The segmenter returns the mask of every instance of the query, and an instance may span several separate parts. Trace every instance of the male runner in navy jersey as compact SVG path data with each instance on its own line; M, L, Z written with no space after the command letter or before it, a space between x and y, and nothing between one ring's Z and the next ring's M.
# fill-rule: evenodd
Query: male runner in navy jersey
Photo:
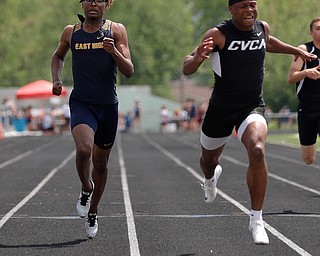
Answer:
M98 204L101 198L106 184L108 172L107 166L110 153L115 140L118 120L118 100L116 92L116 80L117 68L125 77L131 77L134 72L134 67L131 61L126 29L122 24L103 19L104 11L112 6L113 0L80 0L85 17L79 16L81 21L79 24L66 26L63 31L57 48L52 57L51 68L53 83L53 94L60 95L61 91L61 84L60 77L66 55L70 48L72 52L72 66L74 85L69 102L71 114L71 129L76 148L76 167L82 186L79 199L77 203L77 210L80 217L86 217L85 227L87 238L93 238L98 231L97 212ZM91 157L93 166L91 181L90 165Z
M312 38L312 41L297 47L317 55L318 59L311 62L305 63L300 59L292 60L288 76L288 82L291 83L296 84L296 92L299 100L297 112L298 112L298 128L301 147L302 158L306 164L311 164L315 161L316 155L316 146L317 134L320 134L320 17L319 17L312 20L310 24L310 34Z
M249 162L247 177L247 182L251 198L251 209L249 228L256 244L268 244L269 240L262 219L262 210L267 184L268 170L265 155L265 143L267 132L267 125L264 115L264 103L262 93L262 85L264 74L264 61L266 52L293 54L305 60L312 60L315 56L303 50L284 43L278 39L269 35L269 25L264 21L257 21L257 1L237 0L229 0L228 9L233 18L222 22L205 33L200 44L190 54L185 57L183 64L183 72L186 76L196 72L201 64L212 54L212 66L215 77L215 84L202 127L200 139L202 150L200 165L204 175L204 186L205 202L211 202L215 199L217 192L216 183L222 171L220 164L220 156L226 143L231 135L235 126L239 140L243 143L247 151Z

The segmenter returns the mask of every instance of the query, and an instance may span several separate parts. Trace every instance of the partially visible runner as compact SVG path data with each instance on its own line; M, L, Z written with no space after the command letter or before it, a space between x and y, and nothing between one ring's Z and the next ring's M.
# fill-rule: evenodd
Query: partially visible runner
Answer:
M229 0L228 9L232 16L231 19L223 21L205 33L200 44L183 60L183 72L186 76L196 72L201 64L212 54L212 67L215 78L215 83L202 127L200 139L202 150L200 161L200 165L204 175L204 181L203 185L205 202L213 202L217 194L217 181L223 171L220 162L220 157L225 145L232 134L234 126L237 132L239 140L243 143L247 151L249 162L247 174L247 182L251 199L251 210L249 226L255 244L269 244L269 239L264 227L262 215L262 209L266 191L268 175L268 169L265 154L265 144L267 132L267 125L264 115L264 104L262 87L264 75L264 63L266 51L276 53L292 54L305 60L315 59L316 56L296 47L286 44L269 34L270 28L267 22L256 20L258 14L257 1L237 0Z
M135 71L131 60L126 29L123 25L103 18L104 11L111 7L113 0L81 0L84 16L79 15L80 23L73 25L67 25L63 31L57 48L52 55L51 69L53 84L53 94L60 95L62 83L60 78L65 58L70 48L72 52L72 66L74 86L69 102L71 114L71 129L76 148L76 167L82 186L79 199L76 206L80 217L86 217L85 230L88 238L92 238L96 235L98 230L97 213L98 205L106 185L108 173L108 160L116 135L118 120L118 100L116 92L116 82L117 68L125 77L131 77ZM90 170L91 158L93 167L92 174Z
M306 63L299 59L294 59L292 60L288 76L288 82L296 85L296 92L299 100L297 112L298 112L298 128L301 147L302 159L308 165L313 163L316 158L316 147L317 135L320 134L320 17L319 17L312 20L310 24L310 34L313 41L297 46L301 49L305 50L318 56L318 59Z

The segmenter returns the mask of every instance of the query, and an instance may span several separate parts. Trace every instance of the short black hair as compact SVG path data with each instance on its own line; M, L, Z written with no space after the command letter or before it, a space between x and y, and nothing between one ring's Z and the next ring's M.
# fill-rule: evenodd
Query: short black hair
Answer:
M228 6L230 6L235 3L240 2L245 0L229 0L228 2Z

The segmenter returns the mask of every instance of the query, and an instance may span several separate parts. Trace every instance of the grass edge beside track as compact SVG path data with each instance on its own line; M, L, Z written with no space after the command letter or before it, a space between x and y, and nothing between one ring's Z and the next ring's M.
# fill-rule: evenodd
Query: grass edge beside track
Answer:
M293 147L300 148L299 136L298 133L269 133L267 136L267 143L284 145ZM317 145L317 149L320 149L320 142L318 139L316 145Z

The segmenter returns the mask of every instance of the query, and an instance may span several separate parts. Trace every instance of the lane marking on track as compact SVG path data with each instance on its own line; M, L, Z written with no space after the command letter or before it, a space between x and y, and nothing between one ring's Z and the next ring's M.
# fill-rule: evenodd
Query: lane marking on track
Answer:
M305 167L317 169L320 169L320 166L317 164L308 165L306 164L301 160L299 160L284 156L280 156L282 155L267 152L266 155L273 158L286 161L291 163Z
M320 191L316 190L306 186L300 184L289 180L278 175L268 172L268 176L272 178L287 184L304 190L307 191L308 191L317 195L320 195ZM228 156L220 156L223 158L233 163L244 167L248 167L248 164L240 161Z
M148 214L134 214L134 218L179 218L183 219L183 218L187 219L210 218L220 218L233 217L231 218L238 217L243 217L247 218L249 216L241 211L237 214L206 214L200 215L202 214L183 215L179 214L175 215L171 214L166 215ZM84 220L78 216L12 216L11 219L36 219L57 220ZM277 213L273 214L266 214L269 216L285 217L304 218L320 218L320 214L298 214L300 213L294 214ZM122 213L117 214L103 215L98 215L98 219L107 218L126 218L127 216Z
M187 170L197 179L201 182L203 181L203 177L189 166L184 163L179 159L160 145L158 144L145 134L142 134L143 138L151 145L156 148L162 153L172 160L177 164L183 168ZM288 245L291 249L295 251L300 255L307 256L311 256L311 254L310 254L291 240L264 221L265 227L267 230L284 243ZM218 188L218 194L248 215L250 214L250 210L220 190Z
M28 195L13 208L6 214L0 220L0 230L4 224L21 208L34 196L38 193L47 182L61 169L75 156L75 151L76 153L75 149L66 159L62 161L60 165L50 171L48 175L31 191Z
M272 178L292 186L308 191L317 195L320 195L320 191L300 184L296 182L294 182L280 176L270 172L268 172L268 176ZM295 159L289 158L284 156L280 156L272 153L266 153L267 156L281 160L287 161L296 164L306 167L310 167L318 169L320 168L319 165L309 165L309 166ZM222 154L221 158L240 166L247 167L248 167L248 164L240 161L232 157ZM181 143L190 147L200 149L197 147L194 146L196 145L189 143L185 142L179 139L173 138L172 138Z
M29 156L37 152L39 152L45 148L51 145L52 144L57 143L57 141L51 141L38 147L34 149L28 151L15 157L4 162L0 164L0 169L1 169L12 164L21 160L28 156Z
M238 215L233 214L229 214L205 215L164 215L144 214L135 214L134 217L139 217L143 218L144 217L149 218L147 217L153 218L157 217L158 218L206 218L227 217L232 217L236 216L243 217L247 217L246 215L236 214ZM51 220L49 219L60 220L84 220L78 216L13 216L12 219L44 219ZM109 215L98 215L98 218L123 218L128 217L124 214L114 214Z
M122 134L118 133L117 140L117 145L121 175L122 188L123 192L124 202L126 215L128 232L130 248L130 255L133 256L140 256L140 252L139 247L136 231L133 213L131 202L129 189L127 177L127 173L124 158L124 156L121 143L121 135Z

